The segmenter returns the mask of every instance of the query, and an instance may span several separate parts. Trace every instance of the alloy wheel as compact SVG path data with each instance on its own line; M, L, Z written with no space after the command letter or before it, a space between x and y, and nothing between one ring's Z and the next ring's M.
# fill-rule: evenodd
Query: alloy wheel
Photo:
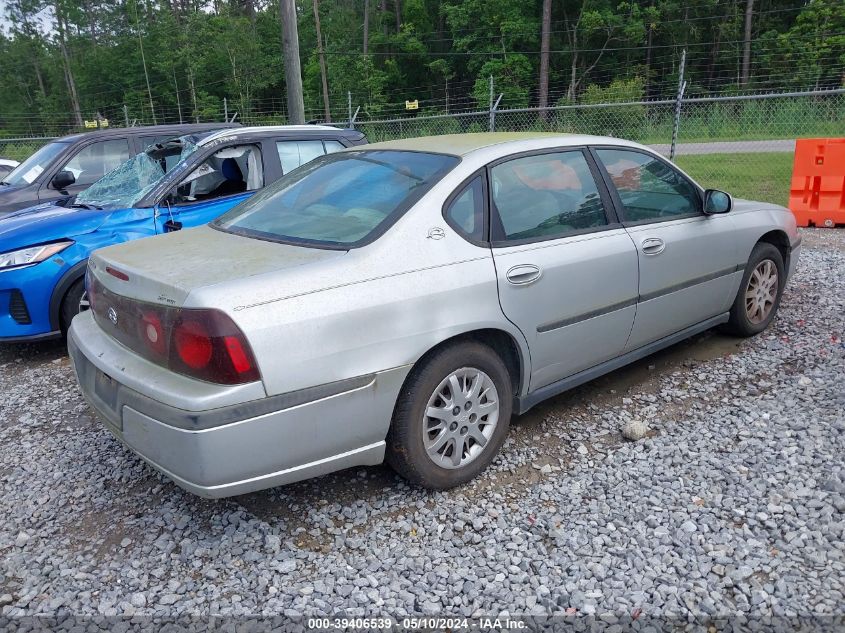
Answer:
M486 373L478 369L465 367L454 371L439 384L428 400L423 421L423 442L428 457L438 466L448 469L461 468L472 462L482 453L492 437L499 419L499 395L494 383Z
M87 291L83 291L79 301L78 308L79 314L90 309L90 303L87 295Z
M752 324L757 325L765 321L773 310L779 289L779 282L777 266L771 259L764 259L754 269L749 279L745 294L746 315Z

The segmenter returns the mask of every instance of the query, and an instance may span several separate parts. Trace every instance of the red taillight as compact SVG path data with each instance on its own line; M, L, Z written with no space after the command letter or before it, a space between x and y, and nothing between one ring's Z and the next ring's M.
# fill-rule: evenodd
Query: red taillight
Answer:
M123 281L129 281L129 278L127 274L111 267L107 266L106 268L106 272L115 277Z
M191 369L198 370L207 367L211 360L213 351L212 338L203 324L197 321L177 322L173 334L173 339L176 352L181 360Z
M87 283L89 295L95 317L102 329L117 340L143 357L178 373L217 384L241 384L259 380L260 376L251 348L243 333L228 315L216 309L183 309L138 301L112 292L103 286L96 276L89 273Z
M249 372L251 365L251 361L249 356L242 346L240 339L233 336L227 336L224 340L230 358L237 373L244 373Z
M211 309L183 309L175 311L171 336L169 367L175 371L207 381L223 384L240 384L259 380L259 373L250 347L243 334L230 317L219 311Z

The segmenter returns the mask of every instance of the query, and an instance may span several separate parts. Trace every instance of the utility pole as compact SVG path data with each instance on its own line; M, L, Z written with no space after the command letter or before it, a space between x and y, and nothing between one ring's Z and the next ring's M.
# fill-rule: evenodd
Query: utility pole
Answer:
M299 52L297 20L295 4L294 0L280 0L280 14L282 25L282 37L287 98L288 120L289 124L305 124L305 117L301 70Z
M315 20L317 43L319 60L321 72L322 88L324 105L325 119L327 123L331 123L331 119L327 81L327 70L321 33L318 0L313 0L313 9Z
M744 24L744 30L743 51L740 84L743 87L747 86L750 76L751 42L753 16L753 10L754 0L747 0L746 4Z

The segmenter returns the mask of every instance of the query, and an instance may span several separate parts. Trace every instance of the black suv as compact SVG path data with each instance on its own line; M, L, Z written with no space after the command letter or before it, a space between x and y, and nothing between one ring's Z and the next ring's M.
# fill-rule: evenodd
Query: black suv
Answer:
M166 125L113 129L70 135L52 141L38 150L0 181L0 217L16 210L42 203L66 204L105 174L151 145L182 135L240 126L233 123L211 123L205 124Z

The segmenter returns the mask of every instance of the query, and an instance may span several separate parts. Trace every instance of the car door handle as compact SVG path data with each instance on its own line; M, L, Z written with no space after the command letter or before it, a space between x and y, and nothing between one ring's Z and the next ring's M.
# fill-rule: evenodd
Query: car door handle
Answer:
M506 274L507 281L514 285L526 285L532 283L541 277L541 269L534 265L518 265L509 269Z
M646 238L641 243L641 247L644 254L649 255L656 255L664 251L665 247L665 244L663 240L659 238Z

